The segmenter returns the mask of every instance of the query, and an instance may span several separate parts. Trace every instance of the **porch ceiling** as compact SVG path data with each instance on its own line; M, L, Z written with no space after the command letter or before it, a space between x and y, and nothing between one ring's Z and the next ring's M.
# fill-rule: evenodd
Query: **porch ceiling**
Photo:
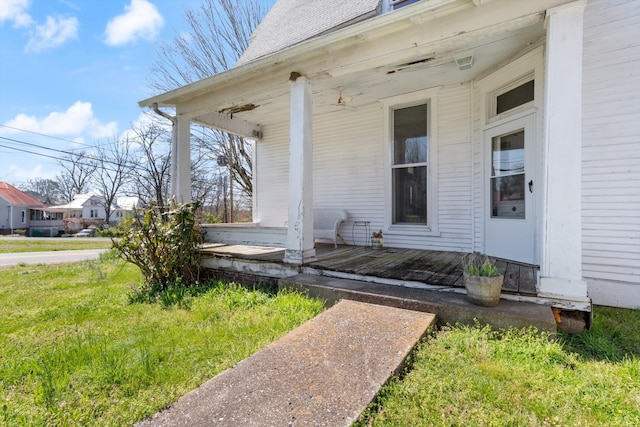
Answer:
M486 3L467 0L431 0L328 34L293 47L286 51L254 61L213 77L141 102L143 106L156 102L162 105L175 105L180 111L196 121L206 122L211 113L220 114L263 126L288 119L290 89L289 78L291 72L297 72L311 79L315 115L341 110L350 111L372 104L383 98L432 87L470 81L486 73L543 40L545 36L544 19L546 9L562 4L568 0L538 0L534 2L516 2L509 0L493 0ZM471 69L459 71L454 59L472 53L475 61ZM347 102L347 108L336 105L340 94Z
M288 78L291 71L298 71L311 79L313 88L314 116L339 111L347 113L377 102L381 99L428 88L470 81L487 73L543 40L544 32L541 15L533 25L481 38L460 37L457 41L452 40L445 50L423 53L424 49L409 52L392 62L364 69L358 69L340 74L347 66L313 68L299 64L289 64L276 74L279 78L252 87L250 91L240 88L236 97L223 98L216 104L209 104L209 108L219 112L230 108L248 106L253 108L234 113L233 117L263 126L288 119L290 90ZM454 59L473 53L474 63L471 69L459 71ZM337 105L340 95L346 102L346 106Z

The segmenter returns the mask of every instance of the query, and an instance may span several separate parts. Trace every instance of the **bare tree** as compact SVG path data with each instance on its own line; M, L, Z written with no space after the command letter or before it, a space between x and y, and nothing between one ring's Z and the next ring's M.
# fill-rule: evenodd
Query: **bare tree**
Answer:
M95 158L97 165L94 181L103 198L103 206L105 210L105 222L108 224L110 220L111 211L118 194L130 178L129 172L133 166L131 162L130 149L130 145L129 141L121 141L114 137L105 144L97 146Z
M63 169L61 173L55 177L60 189L61 195L66 202L72 201L75 195L86 192L90 183L97 166L96 160L90 156L87 152L83 152L76 154L70 154L62 158L58 162Z
M165 149L170 138L169 132L157 124L153 123L146 126L138 126L133 128L134 136L132 140L136 167L131 170L134 180L134 186L133 191L140 199L144 205L154 205L162 208L168 204L170 177L171 169L170 152Z
M53 204L57 203L57 200L62 196L59 182L53 179L36 178L32 179L29 179L26 184L21 185L20 189L24 191L29 191L35 193L43 199L42 201L46 203L49 201Z
M210 76L231 68L248 46L251 34L266 12L259 0L203 0L198 10L185 10L185 17L189 32L176 33L171 43L164 43L159 46L158 59L153 67L149 83L150 87L159 91L167 91ZM201 136L195 139L195 143L201 143L213 150L215 156L221 155L226 157L231 166L231 180L236 182L245 194L252 195L251 143L246 139L208 128L204 128Z

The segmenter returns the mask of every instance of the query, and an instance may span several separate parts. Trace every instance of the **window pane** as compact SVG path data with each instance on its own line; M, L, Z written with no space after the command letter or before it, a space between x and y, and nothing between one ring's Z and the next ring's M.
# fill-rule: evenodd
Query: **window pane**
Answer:
M427 104L394 110L394 165L402 164L425 163L427 160L427 146L428 142L427 123Z
M393 223L416 223L427 224L427 166L420 167L415 167L399 168L393 169L393 188L394 196Z
M390 4L391 3L394 10L411 4L416 3L421 0L390 0Z
M501 113L517 107L533 100L534 100L534 79L498 96L496 100L496 115Z
M491 191L492 217L503 218L512 218L525 219L525 174L519 174L511 176L491 178Z
M517 132L493 138L492 143L492 169L491 176L509 175L524 172L524 129Z

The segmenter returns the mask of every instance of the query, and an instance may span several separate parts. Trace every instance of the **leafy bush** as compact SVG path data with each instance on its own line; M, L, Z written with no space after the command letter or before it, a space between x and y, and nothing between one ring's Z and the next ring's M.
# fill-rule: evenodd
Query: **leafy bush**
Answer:
M220 215L214 215L213 213L209 212L204 212L203 215L203 223L208 224L213 224L222 223L222 220Z
M200 255L198 247L203 238L196 220L197 202L173 206L166 210L155 207L144 209L141 215L133 217L130 226L119 240L113 240L113 245L120 253L121 257L139 267L145 277L145 285L135 290L138 295L132 299L140 301L153 301L170 289L175 292L177 288L198 285L200 266Z

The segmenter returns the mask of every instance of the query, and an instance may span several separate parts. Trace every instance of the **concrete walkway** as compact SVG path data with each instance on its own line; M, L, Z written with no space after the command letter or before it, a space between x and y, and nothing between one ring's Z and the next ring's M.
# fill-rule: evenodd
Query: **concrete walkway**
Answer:
M9 266L21 264L43 264L64 263L98 259L101 253L107 251L107 249L86 249L84 250L45 251L39 252L21 252L0 254L0 267L5 266Z
M140 427L161 426L350 426L374 398L381 387L393 373L400 369L405 359L417 342L434 322L435 316L431 314L353 301L344 300L262 350L215 377L197 389L184 396L167 409L138 424Z

